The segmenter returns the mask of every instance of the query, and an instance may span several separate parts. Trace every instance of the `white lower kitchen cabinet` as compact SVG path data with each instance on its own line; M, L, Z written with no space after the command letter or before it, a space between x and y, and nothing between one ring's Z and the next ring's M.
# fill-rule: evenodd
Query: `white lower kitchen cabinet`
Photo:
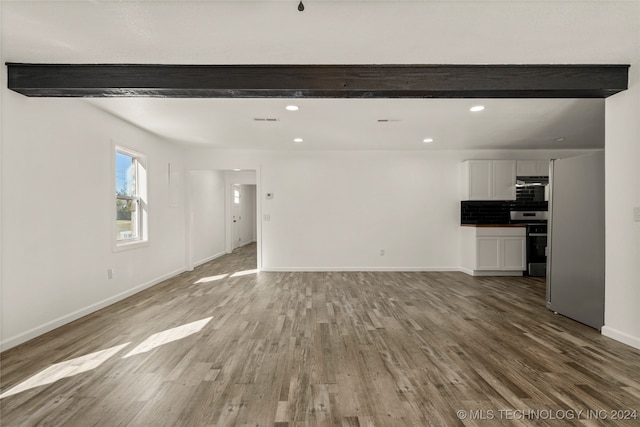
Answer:
M490 227L462 226L461 237L461 270L469 275L480 276L496 275L503 276L521 276L525 270L526 242L526 227Z

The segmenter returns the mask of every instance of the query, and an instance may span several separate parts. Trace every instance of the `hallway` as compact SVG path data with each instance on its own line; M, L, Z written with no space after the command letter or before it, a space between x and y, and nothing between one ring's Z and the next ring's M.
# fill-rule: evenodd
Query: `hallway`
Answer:
M256 271L256 244L251 244L15 348L2 353L1 421L3 426L227 426L238 425L265 426L411 426L500 425L529 424L558 426L582 425L590 409L609 416L602 425L638 425L638 419L612 421L613 414L633 418L633 410L640 411L640 351L601 336L597 331L552 313L544 307L544 281L537 278L476 278L461 273L373 272L274 273ZM582 420L545 418L549 413L576 414L582 409Z

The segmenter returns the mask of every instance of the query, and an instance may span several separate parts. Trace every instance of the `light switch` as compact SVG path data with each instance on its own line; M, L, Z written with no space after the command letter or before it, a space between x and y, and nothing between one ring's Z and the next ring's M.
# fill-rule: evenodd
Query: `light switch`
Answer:
M634 221L636 222L640 222L640 206L638 207L634 207Z

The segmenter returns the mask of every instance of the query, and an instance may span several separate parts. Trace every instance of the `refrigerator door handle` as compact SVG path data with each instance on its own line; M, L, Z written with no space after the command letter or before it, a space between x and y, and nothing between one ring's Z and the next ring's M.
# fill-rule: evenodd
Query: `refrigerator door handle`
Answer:
M549 216L547 234L548 232L547 243L545 250L547 258L546 296L546 305L548 309L553 310L551 299L551 289L553 285L551 279L551 274L553 267L551 254L552 250L552 241L553 219L554 179L554 172L556 159L551 159L549 169L549 183L547 192L548 200L548 208Z

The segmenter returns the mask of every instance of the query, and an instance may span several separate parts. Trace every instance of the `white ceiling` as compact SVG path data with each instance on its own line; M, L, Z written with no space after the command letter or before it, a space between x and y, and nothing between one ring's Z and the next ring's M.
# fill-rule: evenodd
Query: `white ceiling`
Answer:
M2 1L2 60L12 62L215 64L389 64L620 63L630 63L638 52L637 42L626 37L637 23L638 2L594 1L515 2L491 1L305 1L305 12L297 12L298 1L48 1ZM189 144L226 148L291 149L337 149L592 148L604 146L604 100L533 99L529 100L463 100L257 99L194 99L120 98L80 100L164 137ZM487 108L479 113L469 113L469 107L481 103ZM283 110L291 102L301 107L296 113ZM278 118L278 122L255 122L253 118ZM304 137L304 143L294 144L293 137ZM434 138L432 145L421 142L426 137ZM379 118L399 121L379 123Z
M210 99L104 98L87 101L110 113L155 133L178 141L221 148L264 149L311 149L348 150L369 149L392 150L441 149L508 149L591 148L603 147L604 138L604 101L597 99L580 100L560 99L506 100L502 99L473 100L469 99L318 99ZM468 108L479 104L485 105L485 111L471 113ZM284 110L289 103L301 107L298 111L292 112ZM426 138L433 138L435 142L428 144L422 142ZM298 137L303 138L304 142L297 144L292 140ZM278 121L256 121L255 119L276 119ZM566 138L558 143L557 138Z

